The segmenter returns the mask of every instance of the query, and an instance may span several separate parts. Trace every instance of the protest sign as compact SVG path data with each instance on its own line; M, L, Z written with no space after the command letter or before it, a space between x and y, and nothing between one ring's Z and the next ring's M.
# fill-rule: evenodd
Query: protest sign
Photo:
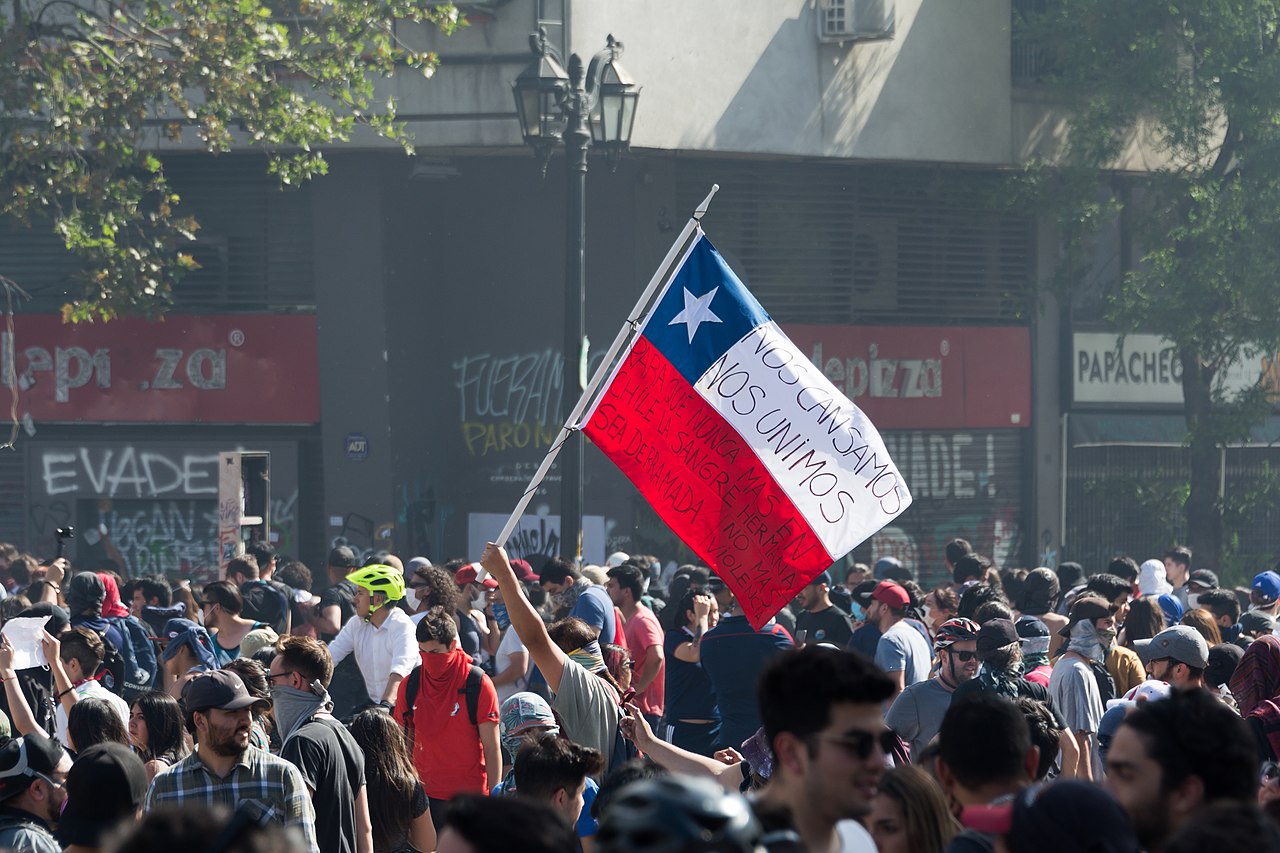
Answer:
M46 625L51 617L21 617L8 620L0 631L8 639L14 650L12 666L14 670L20 670L44 666L48 664L41 642Z

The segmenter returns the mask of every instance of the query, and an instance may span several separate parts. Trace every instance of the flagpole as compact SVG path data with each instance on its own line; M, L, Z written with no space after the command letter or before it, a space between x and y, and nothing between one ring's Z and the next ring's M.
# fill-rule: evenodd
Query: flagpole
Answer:
M650 308L649 303L657 289L664 284L672 268L688 254L690 238L698 229L712 199L720 187L714 183L709 193L697 207L659 266L606 353L537 470L495 542L500 547L506 543L567 438L579 428L579 423L604 378L612 368L614 361L631 336L635 334L641 321Z

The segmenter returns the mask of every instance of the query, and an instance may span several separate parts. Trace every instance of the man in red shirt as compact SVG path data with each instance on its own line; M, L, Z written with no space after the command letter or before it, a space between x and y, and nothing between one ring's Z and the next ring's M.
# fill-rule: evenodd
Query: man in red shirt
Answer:
M431 804L433 821L439 829L445 804L457 794L466 793L488 794L491 784L503 778L499 733L499 708L496 691L489 677L472 664L472 659L459 647L456 622L443 607L429 608L415 629L422 664L401 683L393 714L406 729L412 743L414 763ZM474 721L469 706L475 705Z
M626 644L634 664L632 687L636 693L635 702L652 727L658 726L664 709L665 673L664 648L664 632L655 614L640 601L644 590L644 570L630 561L609 570L606 590L614 604L622 613Z

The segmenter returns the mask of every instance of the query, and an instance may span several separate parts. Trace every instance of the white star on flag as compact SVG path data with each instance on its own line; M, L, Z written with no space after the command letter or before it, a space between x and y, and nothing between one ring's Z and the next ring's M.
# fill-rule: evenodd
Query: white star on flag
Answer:
M684 287L684 308L670 321L669 325L686 324L689 341L690 345L700 325L707 322L719 323L723 322L711 309L711 304L719 288L715 287L701 297L695 297L688 289Z

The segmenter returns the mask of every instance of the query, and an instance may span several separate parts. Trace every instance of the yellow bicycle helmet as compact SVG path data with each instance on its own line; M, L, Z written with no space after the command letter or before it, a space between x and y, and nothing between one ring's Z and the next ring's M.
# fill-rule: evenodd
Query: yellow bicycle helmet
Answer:
M345 579L372 592L384 595L387 601L397 601L405 596L405 582L403 573L398 569L386 565L376 564L359 568L347 575ZM383 605L378 603L371 608L370 615Z

